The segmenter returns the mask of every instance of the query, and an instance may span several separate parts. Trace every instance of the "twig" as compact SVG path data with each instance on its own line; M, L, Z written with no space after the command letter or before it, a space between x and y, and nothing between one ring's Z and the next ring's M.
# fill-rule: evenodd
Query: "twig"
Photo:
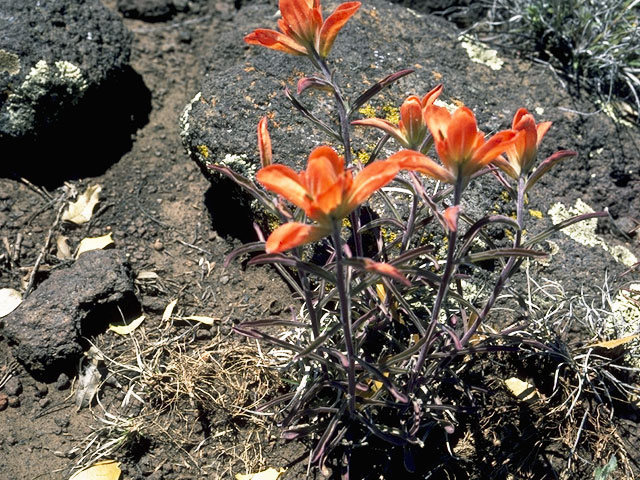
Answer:
M35 278L41 263L50 245L54 229L58 226L62 213L66 206L66 202L62 201L58 209L55 221L50 228L48 232L46 237L45 242L38 256L31 272L27 286L23 295L24 300L30 293L35 283Z
M32 190L50 202L54 200L54 198L43 188L39 187L35 185L25 178L21 177L19 181L27 186Z

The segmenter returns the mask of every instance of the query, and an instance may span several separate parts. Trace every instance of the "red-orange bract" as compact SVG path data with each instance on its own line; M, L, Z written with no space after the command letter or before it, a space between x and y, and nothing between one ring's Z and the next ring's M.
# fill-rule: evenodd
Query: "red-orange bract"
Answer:
M528 175L533 168L537 155L537 149L542 139L550 127L552 122L542 122L536 125L534 118L526 109L520 108L515 115L512 124L512 129L518 133L514 141L505 152L507 160L502 157L496 158L493 163L514 179L518 178L522 175Z
M361 2L347 2L339 5L329 17L323 21L319 0L280 0L279 6L282 17L278 22L279 31L265 29L257 29L244 38L245 42L296 55L307 55L312 57L316 54L323 58L327 57L337 35L340 30L360 6Z
M400 168L396 162L380 161L373 162L356 175L349 169L345 169L344 160L331 147L321 146L313 150L309 156L306 170L299 173L284 165L276 164L265 167L258 171L256 178L265 188L282 196L303 210L309 218L318 223L312 225L296 222L291 222L278 227L267 239L265 250L269 253L281 252L319 239L332 233L334 221L344 218L373 193L393 180Z
M400 119L398 127L385 119L373 118L358 120L351 122L356 125L370 126L378 128L389 134L401 145L405 148L413 150L420 150L424 143L427 135L426 113L428 109L442 92L443 86L439 85L434 88L421 99L414 95L410 96L405 100L400 108Z
M452 114L445 108L433 105L427 107L426 118L427 125L433 137L437 153L442 162L442 166L419 152L408 150L401 151L391 156L388 161L397 161L402 169L415 170L437 179L451 183L460 183L464 188L473 174L485 166L508 149L516 135L515 131L509 130L499 132L485 141L484 134L478 130L476 120L472 111L466 107L460 107Z

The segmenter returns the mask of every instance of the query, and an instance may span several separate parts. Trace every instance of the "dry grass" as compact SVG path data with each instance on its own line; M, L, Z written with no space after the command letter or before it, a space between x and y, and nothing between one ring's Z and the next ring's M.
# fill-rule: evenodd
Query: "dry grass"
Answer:
M152 329L139 328L130 336L114 338L112 334L103 335L101 344L96 345L103 358L104 381L96 397L95 417L98 421L93 433L75 449L78 467L115 455L122 457L122 451L134 456L154 443L170 445L176 454L166 460L187 467L199 475L207 475L211 478L232 478L238 472L255 471L265 465L262 447L269 440L273 423L268 414L259 414L255 411L282 387L276 367L279 362L274 358L262 353L257 346L233 336L223 336L214 328L212 338L195 339L200 325L183 326L169 320L162 328ZM116 386L119 395L104 385ZM110 357L103 352L119 352Z

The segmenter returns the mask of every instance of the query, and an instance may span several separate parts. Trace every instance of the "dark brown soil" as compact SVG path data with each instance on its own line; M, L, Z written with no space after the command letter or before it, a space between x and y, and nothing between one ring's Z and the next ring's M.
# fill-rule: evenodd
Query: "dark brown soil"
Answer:
M232 325L267 314L286 315L293 302L285 283L268 267L247 267L237 260L224 268L224 258L241 240L216 232L234 232L234 225L215 225L228 206L207 202L209 183L183 151L178 124L180 113L196 92L220 31L233 28L234 2L192 2L196 8L155 23L125 18L124 23L134 34L132 67L148 91L141 90L140 96L151 95L148 119L134 135L130 151L103 164L100 171L68 181L79 191L97 183L102 186L102 200L90 223L78 228L55 225L55 233L67 235L73 247L83 238L112 233L116 248L124 250L137 276L137 292L145 318L138 338L145 362L152 366L156 350L158 365L188 365L195 356L247 351L258 356L256 345L232 334ZM266 419L256 420L234 409L239 402L231 380L212 397L187 388L168 389L166 383L148 384L144 405L130 397L142 383L126 366L136 366L135 343L108 331L86 341L95 344L107 358L103 362L116 377L106 381L91 408L76 408L77 367L50 384L36 382L22 367L0 393L9 394L9 407L0 411L0 478L5 479L68 478L75 469L101 456L121 461L125 479L234 478L235 474L270 466L290 468L287 479L303 478L307 470L304 444L276 441L277 432ZM421 473L407 476L393 465L402 465L402 455L375 444L354 453L354 478L476 478L592 478L593 464L603 466L610 458L584 449L578 453L592 456L583 461L575 457L572 473L562 474L571 445L556 436L563 420L515 401L489 375L513 373L515 361L506 358L481 364L469 379L487 390L487 406L470 418L450 440L453 456L440 436L424 462L417 461ZM582 195L590 203L609 207L620 228L629 232L638 220L639 195L637 130L620 127L618 138L604 137L595 120L587 117L580 123L592 125L589 137L580 136L578 145L562 145L593 153L612 141L621 156L607 160L616 164L604 166L587 154L583 163L563 166L558 172L567 179L558 199L570 204ZM0 236L12 245L22 237L20 254L14 263L0 264L0 287L25 288L50 229L55 223L57 203L48 198L62 198L69 189L60 182L41 187L17 178L0 178ZM629 451L632 471L638 472L638 431L635 414L625 409L625 418L617 420L618 434ZM258 377L247 380L245 407L266 395L257 388L284 389L273 371L253 365ZM223 379L215 368L233 370L240 360L226 356L228 363L211 365L210 370L182 372L181 380L191 379L207 388ZM178 299L175 312L182 316L203 315L216 319L211 327L191 320L164 325L160 319L169 302ZM37 283L62 265L51 248L38 270ZM0 376L13 357L0 328ZM182 336L177 348L151 349L165 338ZM585 180L587 166L603 180L595 188ZM614 243L627 241L613 228L601 232ZM559 253L559 262L581 261L579 253ZM606 260L593 255L596 271L607 271ZM544 182L539 191L541 201L549 204ZM478 67L477 81L481 83L485 67ZM116 0L105 0L105 4L116 11ZM637 251L637 240L631 233L630 244ZM525 466L510 471L509 462ZM534 69L526 82L536 83ZM63 160L63 151L50 155ZM522 105L527 103L527 91L523 91ZM86 358L80 371L92 361ZM558 83L547 88L561 89Z

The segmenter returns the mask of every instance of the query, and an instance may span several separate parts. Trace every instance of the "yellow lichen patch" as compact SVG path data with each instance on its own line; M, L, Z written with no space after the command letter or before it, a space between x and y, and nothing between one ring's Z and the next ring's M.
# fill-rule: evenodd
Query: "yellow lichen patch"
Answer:
M543 218L543 214L542 212L538 210L531 209L530 208L529 213L532 217L539 219L541 219Z
M389 229L382 227L380 231L383 239L384 240L386 244L390 244L394 242L398 237L397 233Z
M610 254L615 260L628 266L634 265L638 260L627 248L620 246L613 246L608 244L596 234L597 222L597 218L592 218L572 225L562 229L562 232L577 242L588 247L597 247L601 248ZM551 217L553 223L556 224L575 216L587 213L594 213L593 209L581 200L577 200L575 206L568 208L560 203L556 203L549 209L548 213Z
M367 118L373 118L376 116L376 112L374 107L369 104L368 104L358 109L358 112Z
M350 228L351 227L351 223L349 219L345 217L345 218L342 219L342 226L346 228Z
M394 124L398 124L400 119L400 112L398 107L390 105L384 105L382 108L386 120Z
M365 151L361 150L357 152L356 152L354 160L357 163L364 165L367 163L370 157L370 153L369 153Z
M199 145L198 144L197 149L198 151L205 159L209 157L209 150L207 146L203 144Z
M510 201L511 198L509 193L505 190L503 190L500 194L500 199L501 197L502 201L506 203Z
M488 48L488 46L468 35L462 35L457 38L461 42L460 44L466 51L471 61L488 66L493 70L500 70L505 62L498 57L498 53L496 50Z

